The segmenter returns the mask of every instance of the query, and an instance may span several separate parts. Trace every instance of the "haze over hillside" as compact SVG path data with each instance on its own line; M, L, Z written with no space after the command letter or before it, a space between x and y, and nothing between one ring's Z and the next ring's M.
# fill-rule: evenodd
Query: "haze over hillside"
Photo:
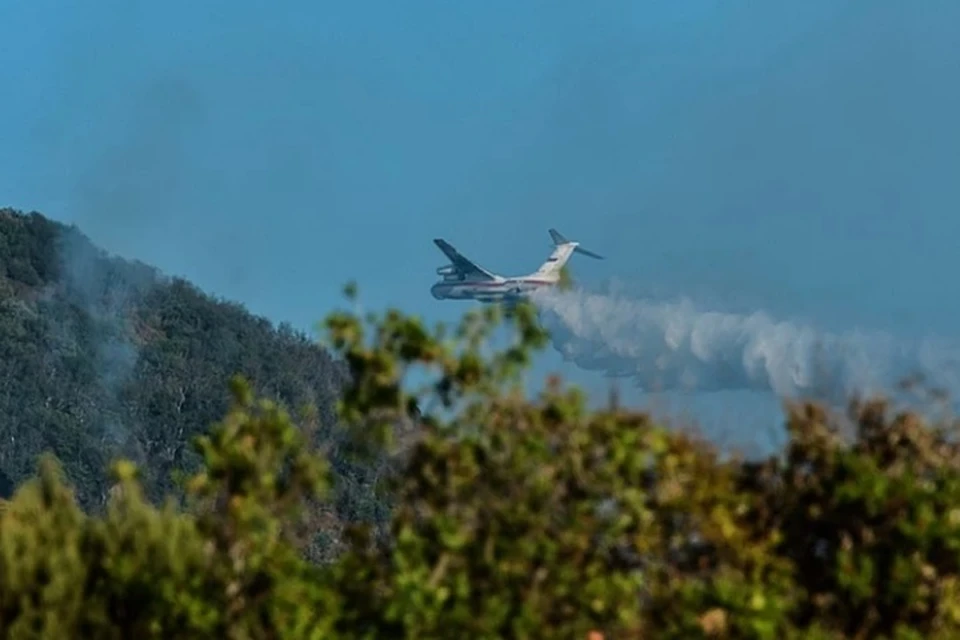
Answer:
M107 489L106 464L119 453L141 463L152 499L172 489L171 472L197 463L189 440L224 415L228 399L226 381L237 372L247 377L261 393L295 410L308 404L317 407L318 437L330 437L334 426L333 400L343 371L320 346L303 334L252 315L240 305L212 298L182 279L170 278L144 264L107 255L91 243L77 228L56 223L37 213L26 214L10 209L0 209L0 456L0 491L10 492L2 480L15 485L35 472L38 453L51 449L61 460L83 506L99 505Z

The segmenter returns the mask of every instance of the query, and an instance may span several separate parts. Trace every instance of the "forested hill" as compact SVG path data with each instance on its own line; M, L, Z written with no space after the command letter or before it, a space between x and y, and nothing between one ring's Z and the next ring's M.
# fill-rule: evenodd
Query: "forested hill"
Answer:
M140 463L152 499L172 489L171 471L197 463L189 440L224 415L228 404L227 380L235 373L244 374L261 394L279 400L293 411L307 405L316 406L320 432L333 428L333 402L344 371L308 336L249 314L242 306L212 298L182 279L167 277L147 265L110 256L92 244L80 231L36 214L0 208L0 497L35 472L38 454L49 449L59 457L84 507L102 503L108 487L107 465L118 452Z

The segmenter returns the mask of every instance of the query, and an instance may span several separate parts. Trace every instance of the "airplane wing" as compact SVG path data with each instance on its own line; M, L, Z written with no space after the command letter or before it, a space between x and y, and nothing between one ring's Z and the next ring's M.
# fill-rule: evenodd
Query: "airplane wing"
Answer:
M434 239L434 242L449 259L453 265L464 275L477 279L492 280L497 279L493 274L462 255L451 245L443 239Z

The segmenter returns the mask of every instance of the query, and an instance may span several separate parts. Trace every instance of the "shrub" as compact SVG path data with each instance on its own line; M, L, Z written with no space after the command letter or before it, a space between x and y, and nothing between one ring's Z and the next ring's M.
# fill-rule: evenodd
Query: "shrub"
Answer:
M82 514L52 458L43 459L39 477L20 488L0 516L0 633L7 638L96 638L321 638L326 636L335 596L324 589L319 570L297 554L292 537L301 501L316 491L322 477L321 463L301 448L297 431L284 413L268 402L254 403L245 384L235 381L232 411L196 445L204 458L204 470L191 479L189 487L194 504L190 511L178 510L171 501L159 510L145 501L133 465L122 461L115 466L116 483L104 515L96 517Z
M854 433L845 438L835 418L811 403L787 406L787 447L764 461L722 457L710 444L685 432L662 429L645 414L616 409L587 411L582 393L553 379L531 400L523 392L523 369L546 340L531 306L468 313L452 335L394 310L362 320L353 313L333 313L327 320L328 341L350 370L339 410L354 464L373 468L392 509L385 533L369 523L350 526L344 533L310 530L319 506L330 500L327 460L276 405L252 399L248 386L235 380L231 412L195 445L204 462L202 470L186 483L188 502L155 508L144 499L134 466L124 461L115 466L116 485L103 515L87 515L79 509L54 460L43 460L38 478L21 487L0 512L0 632L9 637L442 638L808 638L950 638L960 636L960 451L950 429L928 424L914 413L895 414L880 400L853 405ZM514 339L504 349L490 350L491 334L504 320ZM338 554L321 564L306 559L318 540Z

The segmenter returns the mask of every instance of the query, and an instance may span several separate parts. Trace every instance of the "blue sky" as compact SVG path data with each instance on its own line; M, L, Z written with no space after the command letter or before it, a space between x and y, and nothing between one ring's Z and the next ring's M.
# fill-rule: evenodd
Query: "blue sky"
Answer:
M342 283L356 278L369 308L397 305L432 320L456 318L465 305L436 302L428 294L435 268L445 262L429 240L440 235L495 272L522 272L534 268L548 253L551 225L610 258L604 263L576 260L573 274L588 284L615 278L641 290L656 289L842 328L862 325L914 335L953 335L960 314L957 239L960 235L960 31L960 3L950 0L767 1L447 2L186 2L11 0L0 5L0 203L75 223L104 248L188 278L207 290L245 303L252 311L308 329L337 303ZM547 353L537 371L556 370L596 391L605 387L598 377L571 369Z

